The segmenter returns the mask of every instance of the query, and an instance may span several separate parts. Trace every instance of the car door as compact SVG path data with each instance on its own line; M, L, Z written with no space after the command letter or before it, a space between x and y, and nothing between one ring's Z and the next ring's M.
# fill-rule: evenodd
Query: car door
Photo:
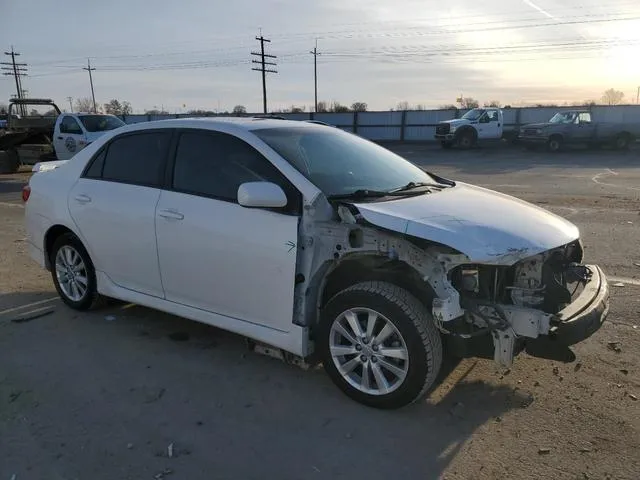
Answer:
M591 121L591 115L587 112L580 112L577 116L573 125L571 125L571 140L577 143L588 142L593 137L594 133L595 126Z
M58 160L65 160L69 159L79 151L86 146L86 138L85 133L78 121L72 115L64 115L58 123L58 130L54 135L54 147Z
M164 294L160 277L155 234L155 210L159 197L172 131L168 130L143 130L115 137L96 154L81 177L71 190L68 200L70 213L88 249L97 270L103 272L118 286L142 293L162 298Z
M162 191L157 207L156 230L161 276L167 300L286 332L291 329L300 201L301 195L268 160L245 141L225 133L201 130L184 130L179 135L169 189ZM238 185L249 181L271 181L280 185L287 192L288 205L281 209L246 208L237 203Z
M498 112L495 110L489 110L480 118L477 126L478 130L478 139L495 139L500 138L500 129Z

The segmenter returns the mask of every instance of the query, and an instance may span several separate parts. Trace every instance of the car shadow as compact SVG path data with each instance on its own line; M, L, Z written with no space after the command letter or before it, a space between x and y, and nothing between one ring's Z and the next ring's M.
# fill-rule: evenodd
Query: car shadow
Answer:
M307 370L247 351L243 338L225 331L138 306L116 303L104 309L84 313L73 311L57 301L51 314L16 324L8 315L0 315L0 363L3 367L4 383L17 391L37 391L37 403L27 396L11 405L17 415L28 417L38 432L38 449L7 447L7 462L20 477L27 465L39 465L54 457L58 474L102 478L126 475L136 479L167 467L166 445L173 444L177 455L170 468L186 479L210 478L213 470L219 478L439 478L477 429L512 410L529 406L530 397L511 388L468 377L478 361L447 359L435 388L424 402L394 411L375 410L353 402L336 389L320 367ZM50 297L50 291L2 295L2 305L19 305ZM5 423L0 417L0 428L20 445L16 423ZM77 451L85 444L83 455L67 455L67 451ZM135 453L125 447L134 444Z

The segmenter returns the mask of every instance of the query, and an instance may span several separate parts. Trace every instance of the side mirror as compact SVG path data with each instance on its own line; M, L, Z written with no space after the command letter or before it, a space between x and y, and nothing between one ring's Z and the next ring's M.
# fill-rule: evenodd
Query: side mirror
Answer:
M287 206L287 198L283 190L279 185L269 182L247 182L240 185L238 189L237 196L238 203L242 206L247 207L275 208Z

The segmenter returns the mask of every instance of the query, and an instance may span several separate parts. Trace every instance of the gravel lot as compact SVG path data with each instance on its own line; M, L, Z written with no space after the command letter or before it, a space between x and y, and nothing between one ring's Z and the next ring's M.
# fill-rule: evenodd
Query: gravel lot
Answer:
M640 479L640 319L640 152L579 151L554 155L503 148L484 148L469 152L442 151L433 146L407 144L392 147L405 157L441 175L499 190L541 205L570 219L580 227L585 242L587 261L601 265L614 285L609 319L598 333L573 349L576 357L571 364L521 355L509 371L497 369L491 361L468 359L458 363L450 361L440 383L425 403L394 412L375 411L344 398L321 371L306 371L246 351L242 339L229 333L136 306L117 304L100 311L78 314L57 301L50 277L27 258L20 191L29 174L0 176L0 480L47 479L340 479L344 478L463 479ZM53 312L30 321L14 322L30 312L42 313Z

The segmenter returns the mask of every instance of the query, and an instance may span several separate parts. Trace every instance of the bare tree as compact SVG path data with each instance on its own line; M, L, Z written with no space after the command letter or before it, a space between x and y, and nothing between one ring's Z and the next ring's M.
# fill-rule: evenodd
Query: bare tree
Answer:
M161 109L153 108L155 109L146 110L144 113L147 115L167 115L171 113L162 109Z
M5 116L8 112L8 105L3 103L1 104L0 105L0 114L5 114Z
M444 110L457 110L458 108L456 105L452 104L451 104L440 105L439 109Z
M502 103L496 100L492 100L488 102L484 102L483 106L486 107L496 108L500 108Z
M621 104L624 96L624 92L610 88L604 92L603 97L602 95L602 100L605 105L617 105Z
M243 115L247 113L246 107L242 105L237 105L233 107L232 113L235 115Z
M329 110L328 105L326 101L319 101L318 104L317 108L317 112L328 112Z
M465 98L461 98L460 104L463 109L468 109L477 108L479 107L479 103L476 99L469 97L463 97Z
M410 105L408 101L401 101L397 103L396 110L400 111L404 111L409 110L411 109Z
M93 107L93 100L89 97L84 97L76 99L75 104L75 108L74 108L76 112L93 112L94 108ZM96 104L97 113L101 112L101 108L99 104Z
M363 102L354 102L351 107L351 110L355 112L363 112L367 111L368 106L367 103Z
M338 101L333 101L331 107L330 106L330 111L337 113L345 113L350 111L349 107L345 105L340 104Z
M121 102L117 99L113 99L104 105L104 109L105 113L115 115L128 115L132 113L132 108L130 103L126 101Z
M425 105L419 103L414 106L413 109L419 111L423 111L427 109Z

